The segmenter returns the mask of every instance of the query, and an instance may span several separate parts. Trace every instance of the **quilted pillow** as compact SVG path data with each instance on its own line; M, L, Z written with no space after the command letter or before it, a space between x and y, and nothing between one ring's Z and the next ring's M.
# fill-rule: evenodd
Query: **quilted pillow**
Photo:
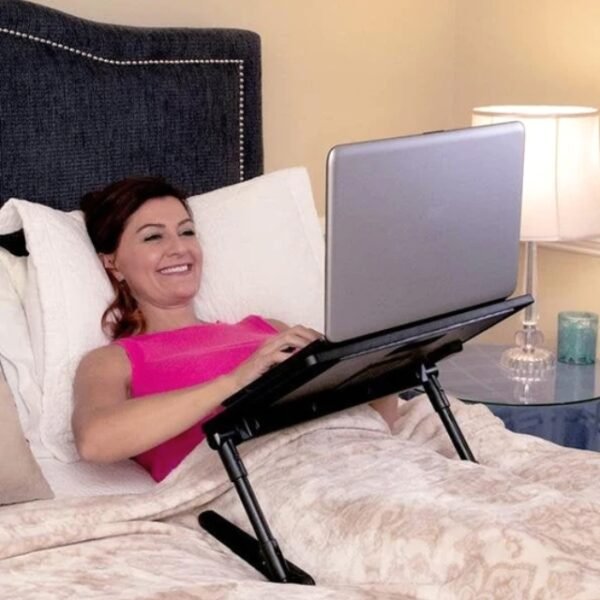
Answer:
M37 434L39 415L41 408L41 390L35 376L34 358L24 307L24 298L28 273L26 258L13 256L6 250L0 247L0 364L15 403L21 426L31 444L37 447Z
M204 320L236 321L252 312L293 324L301 323L319 330L323 329L324 244L306 169L296 168L280 171L189 199L204 256L202 283L195 304L198 316ZM112 298L112 288L87 235L80 210L66 213L22 200L11 199L0 210L0 233L9 233L23 227L27 243L32 281L25 291L25 306L42 394L40 425L40 441L54 456L65 461L77 460L70 422L72 410L72 381L78 363L85 352L109 342L101 328L101 315Z
M50 488L33 456L21 429L15 404L13 402L9 388L0 374L0 455L2 459L0 463L0 505L11 504L35 500L52 498L53 494Z

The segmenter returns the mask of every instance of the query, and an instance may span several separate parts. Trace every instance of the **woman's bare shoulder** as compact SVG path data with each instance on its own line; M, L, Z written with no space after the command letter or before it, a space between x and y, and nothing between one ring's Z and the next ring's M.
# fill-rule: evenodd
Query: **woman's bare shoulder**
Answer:
M100 347L89 352L81 359L74 378L73 389L75 404L73 416L74 429L93 411L99 408L114 405L130 397L131 369L125 351L118 345L113 344L106 346Z
M128 379L131 371L129 360L125 351L119 344L109 344L104 346L96 348L84 355L79 364L78 369L78 374L83 375L89 372L106 374L123 375Z

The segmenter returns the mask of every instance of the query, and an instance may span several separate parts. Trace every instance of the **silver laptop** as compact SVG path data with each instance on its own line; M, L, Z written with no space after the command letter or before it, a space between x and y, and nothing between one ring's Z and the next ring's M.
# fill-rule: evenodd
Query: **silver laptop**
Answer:
M327 231L325 335L330 342L338 342L506 298L514 291L517 279L524 147L524 128L520 122L502 124L335 146L329 153L327 165Z

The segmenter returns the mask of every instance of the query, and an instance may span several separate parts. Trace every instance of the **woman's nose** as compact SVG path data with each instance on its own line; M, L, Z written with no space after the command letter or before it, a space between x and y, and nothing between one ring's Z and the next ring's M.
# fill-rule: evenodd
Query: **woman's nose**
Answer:
M180 254L186 251L186 247L184 241L179 235L174 235L176 236L171 236L168 248L168 252L172 254Z

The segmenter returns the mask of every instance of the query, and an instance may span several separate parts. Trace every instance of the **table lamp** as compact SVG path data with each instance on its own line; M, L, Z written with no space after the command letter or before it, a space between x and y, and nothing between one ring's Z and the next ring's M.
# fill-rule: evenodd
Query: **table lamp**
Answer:
M502 356L501 363L515 379L544 380L555 367L555 357L552 352L542 347L543 335L538 329L537 292L537 242L565 241L600 236L600 140L598 108L571 106L518 105L514 106L489 106L473 108L471 121L474 126L495 124L510 121L521 121L525 128L525 146L521 230L521 240L525 241L525 292L532 295L536 302L525 309L521 330L516 333L515 340L517 347L508 349Z

